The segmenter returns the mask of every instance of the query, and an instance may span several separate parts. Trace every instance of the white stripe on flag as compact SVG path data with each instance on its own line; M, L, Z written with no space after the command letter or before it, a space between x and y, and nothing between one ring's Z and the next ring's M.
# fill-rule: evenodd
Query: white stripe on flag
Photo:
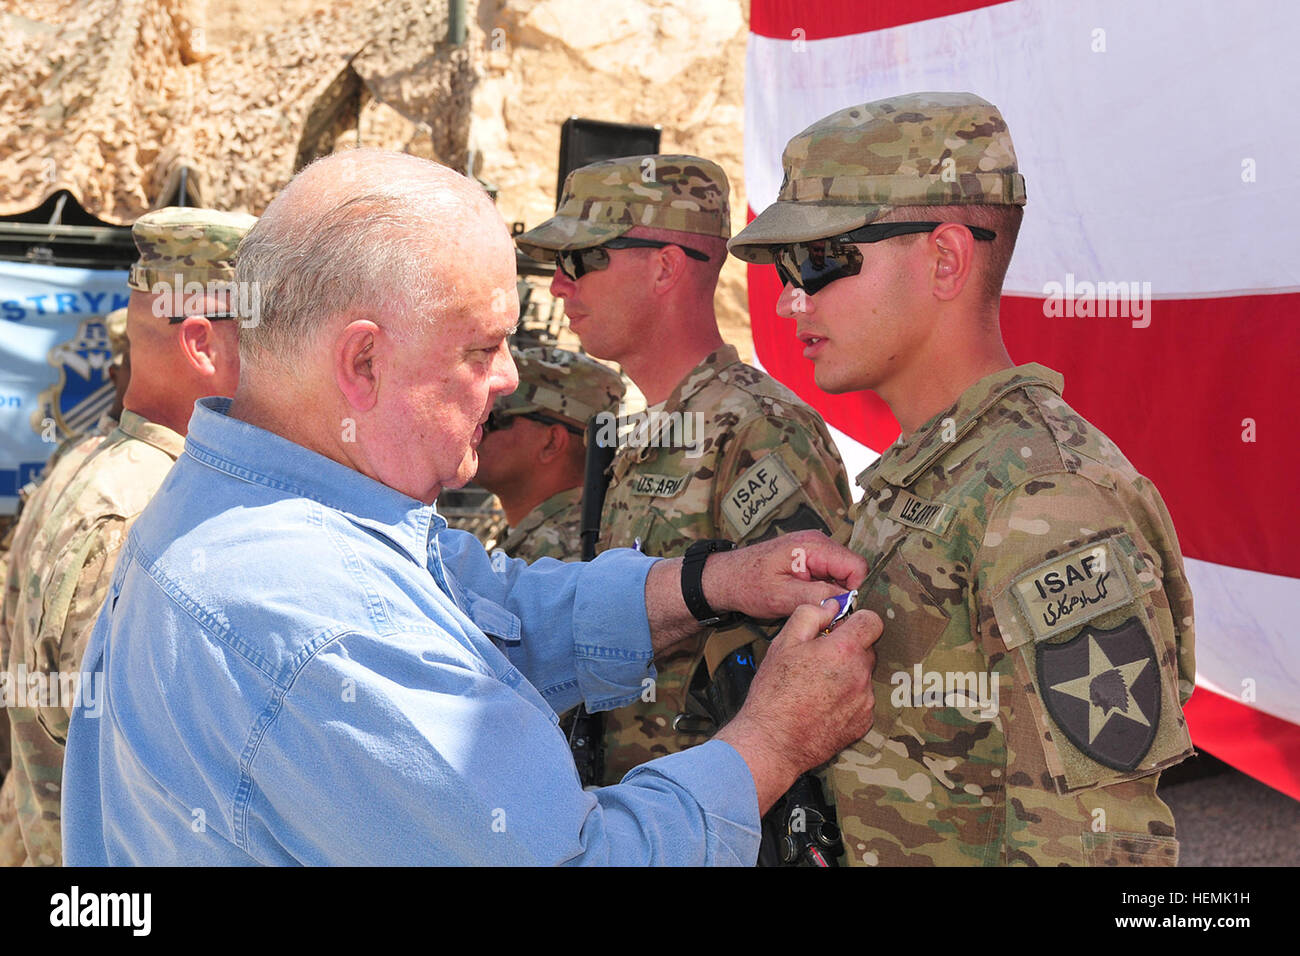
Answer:
M1195 604L1196 657L1198 681L1216 692L1295 724L1300 724L1300 701L1294 690L1300 686L1300 642L1295 641L1297 609L1300 605L1300 580L1188 558L1184 561Z
M781 179L780 155L788 139L831 111L904 92L924 90L966 90L995 102L1008 122L1027 183L1028 210L1005 291L1041 295L1047 282L1064 282L1068 272L1081 281L1150 282L1153 297L1300 289L1300 260L1293 222L1297 133L1291 121L1300 93L1300 72L1285 68L1300 32L1300 5L1287 0L1256 0L1228 6L1208 0L1170 4L1106 0L1072 3L1025 0L863 34L804 42L750 35L745 110L745 184L751 207L759 211L775 200ZM1242 181L1251 168L1255 182Z

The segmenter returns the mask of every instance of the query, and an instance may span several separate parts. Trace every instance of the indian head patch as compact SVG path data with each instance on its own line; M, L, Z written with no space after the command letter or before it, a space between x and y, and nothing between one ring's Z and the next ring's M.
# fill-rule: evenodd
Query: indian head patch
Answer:
M1137 768L1155 741L1160 719L1161 677L1154 647L1138 617L1132 617L1108 632L1087 625L1076 636L1063 644L1041 644L1036 647L1038 684L1046 709L1066 737L1086 756L1103 765L1126 772Z

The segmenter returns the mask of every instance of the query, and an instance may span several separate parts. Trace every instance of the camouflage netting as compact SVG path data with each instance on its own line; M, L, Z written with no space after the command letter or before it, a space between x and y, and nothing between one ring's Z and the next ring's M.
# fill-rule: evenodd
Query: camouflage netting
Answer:
M188 188L195 199L223 209L259 213L298 167L318 156L355 143L401 149L464 168L474 71L469 48L446 45L447 0L384 0L378 3L334 3L214 50L204 42L212 27L202 9L183 0L4 0L0 20L0 216L31 210L56 189L69 189L89 212L108 222L127 224L152 207L186 165L193 170Z

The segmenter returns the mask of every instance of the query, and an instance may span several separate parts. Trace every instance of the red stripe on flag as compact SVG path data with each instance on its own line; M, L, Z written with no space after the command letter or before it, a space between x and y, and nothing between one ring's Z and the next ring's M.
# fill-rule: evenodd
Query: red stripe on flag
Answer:
M1196 746L1209 752L1240 770L1295 799L1300 800L1300 727L1199 686L1183 710Z
M1007 296L1002 300L1002 325L1008 348L1016 363L1036 361L1065 375L1065 400L1114 440L1138 469L1156 484L1170 510L1185 556L1277 575L1300 577L1300 537L1294 533L1294 476L1300 472L1300 445L1292 435L1296 387L1300 377L1300 293L1151 302L1148 328L1133 328L1132 318L1045 318L1043 299ZM774 307L781 288L773 266L749 266L749 296L756 355L765 368L823 414L828 422L874 450L885 449L899 430L887 408L872 392L829 396L814 385L812 363L801 356L792 320L776 317Z
M812 40L857 34L950 15L999 4L1010 0L850 0L753 0L750 17L750 29L752 33L771 38Z

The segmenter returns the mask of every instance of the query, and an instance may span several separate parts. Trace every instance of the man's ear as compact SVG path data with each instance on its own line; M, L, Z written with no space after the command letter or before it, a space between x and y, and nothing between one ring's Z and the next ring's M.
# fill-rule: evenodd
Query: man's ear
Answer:
M340 392L351 407L359 411L369 411L377 402L380 383L378 371L375 360L378 347L379 327L371 320L357 319L345 325L336 336L333 352L336 383Z
M929 234L927 246L933 257L933 289L935 297L943 301L951 301L958 297L972 276L974 268L975 241L967 226L955 223L945 223Z
M651 250L651 262L654 268L653 279L653 288L656 293L666 293L682 281L685 274L687 259L686 255L679 247L671 245L661 248Z
M190 366L202 376L210 377L216 374L219 363L226 359L224 344L214 330L212 321L202 315L188 316L177 328L177 341L182 352Z
M575 437L567 429L560 425L547 425L547 439L539 448L537 452L537 459L540 464L548 464L555 460L566 456L571 442Z

